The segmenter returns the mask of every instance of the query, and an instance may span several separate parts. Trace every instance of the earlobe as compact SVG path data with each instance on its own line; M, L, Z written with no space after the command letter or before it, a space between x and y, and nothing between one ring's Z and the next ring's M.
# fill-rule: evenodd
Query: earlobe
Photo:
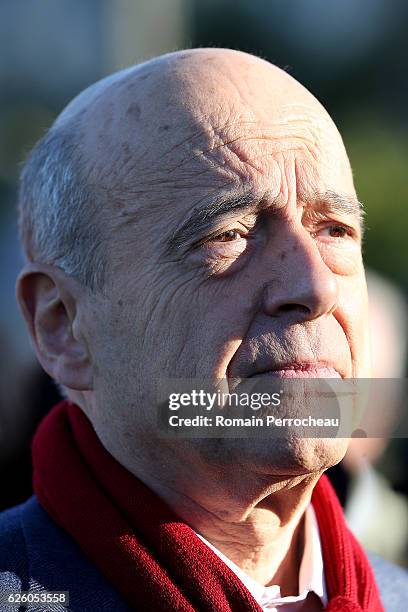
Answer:
M24 318L28 327L39 361L46 372L60 384L72 389L81 390L90 390L92 386L92 366L87 346L83 337L74 331L77 314L77 299L75 293L72 289L75 281L53 266L29 264L22 272L17 281L17 298Z

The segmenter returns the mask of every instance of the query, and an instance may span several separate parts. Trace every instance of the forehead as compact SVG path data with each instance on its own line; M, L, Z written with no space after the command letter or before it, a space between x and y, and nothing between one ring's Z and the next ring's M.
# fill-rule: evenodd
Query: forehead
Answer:
M148 67L124 80L95 104L85 133L85 142L91 161L90 175L94 181L109 190L112 197L131 211L144 204L182 208L195 206L202 196L221 189L246 187L276 195L288 184L296 183L297 196L330 190L351 193L353 189L350 168L341 138L331 119L313 96L289 77L275 83L268 72L254 70L251 62L245 62L233 71L223 65L184 73L179 66L158 75Z

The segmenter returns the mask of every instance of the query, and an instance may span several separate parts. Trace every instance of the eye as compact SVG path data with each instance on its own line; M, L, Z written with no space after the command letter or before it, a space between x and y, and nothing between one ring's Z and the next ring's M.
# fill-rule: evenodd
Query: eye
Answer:
M239 231L235 229L231 229L212 237L209 241L212 242L231 242L236 240L242 237Z
M349 235L350 235L350 231L347 227L340 225L331 225L331 226L324 228L320 230L319 234L324 236L328 236L332 238L344 238Z

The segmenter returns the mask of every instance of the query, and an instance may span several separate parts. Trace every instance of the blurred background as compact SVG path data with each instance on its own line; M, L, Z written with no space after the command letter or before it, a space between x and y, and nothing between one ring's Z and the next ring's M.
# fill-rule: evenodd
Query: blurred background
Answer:
M15 303L14 282L22 262L17 239L15 204L19 167L27 152L70 99L89 84L118 69L168 51L195 46L225 46L254 53L282 67L311 90L329 111L342 133L354 172L357 192L367 211L367 230L364 249L366 263L371 272L369 280L375 366L379 377L406 377L408 262L408 3L404 0L290 0L24 0L2 0L0 6L0 430L0 510L24 500L31 494L30 439L39 419L58 399L58 391L36 364ZM331 475L351 525L364 545L399 563L407 564L408 538L408 440L399 440L355 441L347 458ZM397 398L395 402L406 407L406 398Z

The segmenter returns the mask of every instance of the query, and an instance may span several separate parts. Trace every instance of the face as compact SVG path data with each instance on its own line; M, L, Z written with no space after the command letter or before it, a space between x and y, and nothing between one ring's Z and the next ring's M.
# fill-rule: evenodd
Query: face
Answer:
M361 251L362 234L359 209L346 154L340 136L329 117L312 96L292 80L265 63L247 58L195 65L187 75L176 67L170 76L147 74L143 80L151 82L140 104L134 105L131 80L110 102L93 113L96 124L105 116L104 150L122 160L112 178L119 186L112 188L115 218L110 249L110 269L106 295L95 299L88 323L88 341L94 365L95 427L108 445L122 445L128 465L148 440L151 455L164 445L157 442L157 382L164 378L187 378L239 380L262 373L273 376L356 377L367 375L366 290ZM259 472L295 474L320 469L337 462L345 452L345 441L317 439L263 440L176 441L170 452L180 455L246 467ZM156 102L164 90L172 110L166 110L164 101ZM183 85L183 106L177 98L181 80Z

